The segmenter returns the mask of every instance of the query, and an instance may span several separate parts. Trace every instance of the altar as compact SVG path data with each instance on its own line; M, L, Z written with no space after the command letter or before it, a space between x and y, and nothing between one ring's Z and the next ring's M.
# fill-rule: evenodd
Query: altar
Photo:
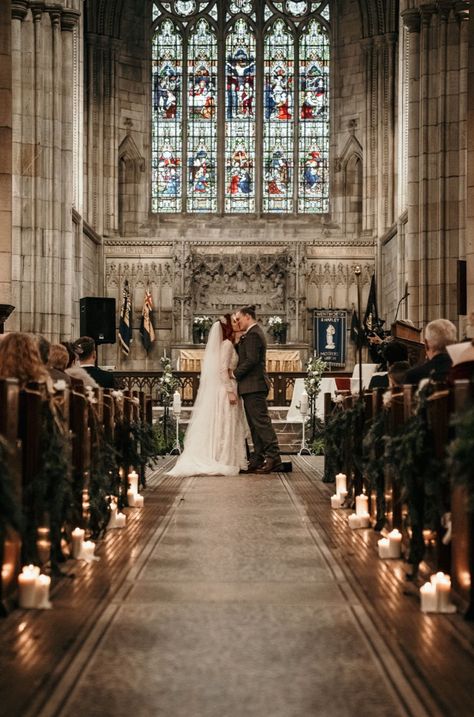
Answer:
M303 370L300 349L286 348L271 348L267 350L267 355L266 368L268 373L279 373L277 372L292 373L300 372ZM185 371L200 372L205 349L203 348L180 348L178 351L176 369L179 371Z

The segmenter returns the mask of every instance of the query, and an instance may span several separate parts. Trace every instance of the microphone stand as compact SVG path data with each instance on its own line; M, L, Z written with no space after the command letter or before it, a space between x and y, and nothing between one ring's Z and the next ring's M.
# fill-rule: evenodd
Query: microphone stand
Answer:
M397 320L398 314L400 306L402 302L407 300L407 299L410 295L406 288L405 293L401 298L398 303L394 320L394 324Z
M361 268L358 264L355 268L354 273L356 277L357 289L358 320L359 327L358 328L358 344L357 348L359 372L359 400L363 400L362 375L362 329L361 306L361 289L360 284Z

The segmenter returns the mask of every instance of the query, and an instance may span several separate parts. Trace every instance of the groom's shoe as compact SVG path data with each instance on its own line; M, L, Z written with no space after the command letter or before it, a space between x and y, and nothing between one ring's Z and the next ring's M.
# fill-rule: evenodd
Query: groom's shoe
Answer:
M255 470L255 474L268 474L274 472L280 472L284 470L283 464L279 458L275 459L276 458L266 458L264 463L262 467Z
M239 471L242 473L254 473L264 465L264 461L263 459L251 458L249 462L248 467L246 471Z

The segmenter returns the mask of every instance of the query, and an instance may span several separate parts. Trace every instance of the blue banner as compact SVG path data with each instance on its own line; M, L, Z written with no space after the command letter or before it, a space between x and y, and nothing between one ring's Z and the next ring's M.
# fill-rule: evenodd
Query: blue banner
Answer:
M317 356L329 363L331 368L341 368L345 366L346 360L346 336L347 312L343 310L318 309L314 311L314 348Z

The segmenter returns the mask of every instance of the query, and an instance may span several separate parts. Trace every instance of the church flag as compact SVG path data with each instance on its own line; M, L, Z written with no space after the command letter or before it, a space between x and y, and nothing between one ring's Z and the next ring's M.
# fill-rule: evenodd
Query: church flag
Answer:
M125 280L124 284L120 314L119 333L119 339L122 351L127 357L129 354L132 337L132 331L131 320L132 310L130 292L128 281Z
M147 353L149 352L151 345L155 340L155 335L152 312L153 308L152 297L148 287L145 292L145 296L143 306L140 327L140 333L143 345Z
M351 341L355 344L357 348L359 348L359 344L362 340L362 329L359 318L357 312L354 307L352 314L350 329L350 337Z
M366 336L380 327L381 323L379 319L377 304L376 288L375 273L372 275L366 310L363 322L363 326L365 331Z

